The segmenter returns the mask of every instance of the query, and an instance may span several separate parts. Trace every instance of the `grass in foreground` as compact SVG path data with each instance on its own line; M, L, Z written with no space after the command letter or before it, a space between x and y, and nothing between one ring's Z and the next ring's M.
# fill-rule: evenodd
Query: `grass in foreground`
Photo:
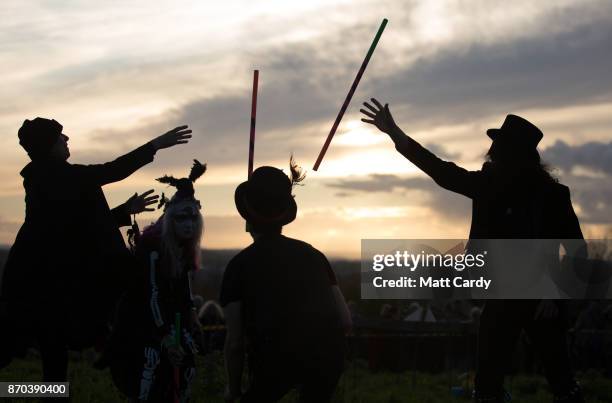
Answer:
M373 402L396 403L436 403L469 402L468 398L454 397L449 389L453 386L462 386L463 381L454 373L432 374L407 371L401 373L379 372L374 373L368 370L366 362L356 361L349 364L340 382L334 399L334 403L369 403ZM127 402L113 385L109 370L99 371L91 367L94 356L91 352L70 355L69 377L71 381L71 394L75 403L88 402L96 403ZM198 372L193 391L193 402L223 403L223 391L225 380L221 354L216 353L204 358L198 357ZM552 399L547 390L546 381L540 376L517 375L508 379L506 387L512 394L514 403L549 403ZM34 353L24 359L16 359L7 367L0 371L0 381L35 381L41 378L40 362ZM612 402L612 380L605 378L596 372L581 373L579 378L585 389L588 403L597 403ZM283 403L296 402L294 392L283 399ZM13 399L10 401L29 403L33 399ZM468 390L472 386L466 384Z

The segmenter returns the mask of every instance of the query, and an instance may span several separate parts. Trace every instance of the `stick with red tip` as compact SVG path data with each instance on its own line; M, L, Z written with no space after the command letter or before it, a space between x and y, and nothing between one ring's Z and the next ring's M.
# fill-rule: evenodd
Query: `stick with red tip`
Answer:
M248 178L250 178L253 171L254 156L255 136L256 117L257 101L258 84L259 70L254 70L253 82L251 115L250 128L249 156L248 165Z
M343 104L320 153L314 165L313 170L317 171L334 135L358 85L361 78L374 51L388 21L388 20L384 18L378 30L372 43L364 60L350 89Z
M254 162L255 131L256 123L257 96L258 90L258 84L259 70L254 70L253 82L252 99L250 130L249 152L248 169L248 178L250 178L253 172ZM249 233L249 226L248 221L245 225L245 231Z

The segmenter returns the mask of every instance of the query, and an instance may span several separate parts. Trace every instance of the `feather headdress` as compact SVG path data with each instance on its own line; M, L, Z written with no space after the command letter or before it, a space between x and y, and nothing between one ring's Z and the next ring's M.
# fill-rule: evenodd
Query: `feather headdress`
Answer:
M194 162L189 174L188 177L178 179L172 176L166 175L156 179L159 182L175 187L177 190L170 200L162 193L158 207L158 209L172 203L182 200L189 199L196 201L199 206L199 201L196 200L194 196L194 188L193 186L194 182L206 172L207 166L208 165L200 163L196 158Z
M296 185L304 186L302 182L306 177L306 173L296 162L294 158L293 154L291 154L289 163L290 167L290 171L291 175L290 174L291 183L292 187Z

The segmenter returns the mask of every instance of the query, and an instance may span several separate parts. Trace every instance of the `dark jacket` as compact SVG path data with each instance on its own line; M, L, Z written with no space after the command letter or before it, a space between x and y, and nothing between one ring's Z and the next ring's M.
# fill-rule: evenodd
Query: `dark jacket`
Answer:
M118 294L116 275L129 264L129 254L119 230L120 226L129 224L129 218L122 205L112 211L108 205L101 187L124 179L141 167L153 160L155 151L152 145L147 144L106 164L88 165L74 165L64 161L32 161L20 172L24 179L26 213L24 222L9 253L4 271L1 294L3 300L7 303L10 316L31 326L45 327L52 326L66 331L72 339L71 344L79 347L91 343L96 326L92 324L105 321L113 300Z
M507 172L491 162L485 162L481 170L469 171L451 162L443 161L407 136L396 142L396 149L419 168L431 177L437 184L446 189L463 195L472 199L472 214L469 241L465 248L473 253L489 249L488 240L505 239L542 239L546 241L536 243L528 241L543 260L538 260L527 266L521 253L509 253L514 248L522 248L524 244L515 243L507 244L508 254L501 263L506 270L511 270L515 278L536 278L541 270L548 269L561 290L568 293L572 288L572 283L558 277L559 272L559 247L561 243L569 255L585 258L586 246L578 220L571 203L569 188L557 182L538 169L521 172ZM524 273L518 276L517 271L520 266Z
M344 337L332 289L337 283L334 273L326 257L319 251L307 243L278 234L265 234L235 256L228 264L223 276L219 303L224 307L233 302L242 302L243 328L252 362L260 361L258 356L264 357L264 361L273 356L288 360L291 356L302 365L328 366L336 368L342 360ZM291 369L288 364L282 369L287 371Z

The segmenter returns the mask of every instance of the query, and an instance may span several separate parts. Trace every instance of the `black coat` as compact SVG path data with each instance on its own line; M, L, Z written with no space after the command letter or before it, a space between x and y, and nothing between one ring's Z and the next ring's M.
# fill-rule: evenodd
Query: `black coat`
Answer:
M71 339L71 344L80 347L91 343L99 325L106 321L112 302L119 292L118 287L120 280L117 276L128 267L130 256L119 230L120 226L130 224L129 216L121 205L113 211L109 208L101 186L124 179L141 167L153 160L155 151L152 145L147 144L111 162L95 165L74 165L64 161L32 161L20 172L24 179L26 213L24 222L9 253L5 267L2 285L2 299L7 303L10 316L15 320L36 327L52 327L67 332Z

